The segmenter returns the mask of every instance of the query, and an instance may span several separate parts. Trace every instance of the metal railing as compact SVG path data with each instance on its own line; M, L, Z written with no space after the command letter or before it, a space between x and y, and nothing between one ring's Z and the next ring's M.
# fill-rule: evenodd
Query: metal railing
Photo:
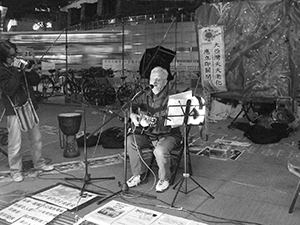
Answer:
M171 23L174 17L169 15L163 14L152 14L150 15L143 15L129 16L121 18L106 19L102 20L97 20L74 25L69 27L68 29L71 30L91 30L105 28L109 27L113 27L125 25L130 25L134 26L138 24L145 23ZM177 22L193 22L194 20L194 13L186 14L187 13L182 13L177 15Z

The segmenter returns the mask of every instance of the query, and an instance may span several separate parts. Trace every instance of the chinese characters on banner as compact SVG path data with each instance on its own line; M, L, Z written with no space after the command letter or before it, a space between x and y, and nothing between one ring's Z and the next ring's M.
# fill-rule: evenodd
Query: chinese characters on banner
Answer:
M199 47L201 71L202 85L204 90L210 93L220 92L227 91L225 77L225 57L224 38L223 28L219 26L214 26L212 27L204 27L199 30Z

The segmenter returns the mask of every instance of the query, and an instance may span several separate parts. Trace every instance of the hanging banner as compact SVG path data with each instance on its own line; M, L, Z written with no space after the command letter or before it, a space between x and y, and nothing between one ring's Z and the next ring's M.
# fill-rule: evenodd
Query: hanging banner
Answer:
M213 93L227 91L225 77L225 58L224 37L223 28L220 26L213 26L209 27L204 27L199 30L199 47L201 72L202 84L204 90L210 92L208 93Z

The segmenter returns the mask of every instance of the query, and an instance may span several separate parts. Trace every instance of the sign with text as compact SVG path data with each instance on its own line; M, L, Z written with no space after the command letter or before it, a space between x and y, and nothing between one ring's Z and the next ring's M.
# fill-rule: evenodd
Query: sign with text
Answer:
M61 207L71 210L83 204L85 204L94 199L95 200L99 196L95 193L90 192L86 191L81 196L81 190L78 189L64 184L59 184L58 182L58 184L46 190L36 194L32 196L32 197L52 204Z
M45 225L51 221L60 214L64 213L67 209L52 205L45 202L41 201L28 197L27 197L11 205L0 211L0 219L4 220L8 222L13 225Z
M211 27L204 27L199 30L199 47L200 63L201 69L200 67L202 82L203 89L211 93L227 91L225 77L225 55L224 38L224 34L222 26L213 26Z

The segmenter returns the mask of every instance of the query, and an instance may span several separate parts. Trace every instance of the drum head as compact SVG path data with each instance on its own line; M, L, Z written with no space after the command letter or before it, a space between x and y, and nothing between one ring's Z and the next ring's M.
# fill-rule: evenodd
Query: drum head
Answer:
M63 113L58 115L60 116L58 117L74 117L81 116L81 114L79 113Z
M80 128L82 115L79 113L63 113L58 115L59 126L62 132L66 135L74 135L78 132Z

